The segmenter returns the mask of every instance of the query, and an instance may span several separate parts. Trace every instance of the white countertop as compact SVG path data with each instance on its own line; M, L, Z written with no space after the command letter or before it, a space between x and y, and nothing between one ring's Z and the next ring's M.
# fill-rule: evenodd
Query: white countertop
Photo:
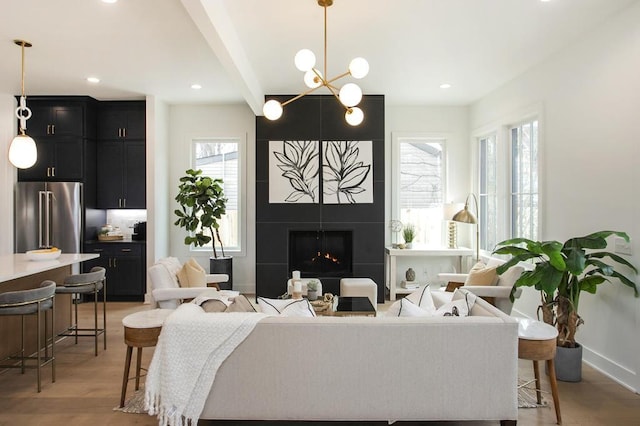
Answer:
M0 256L0 282L3 282L62 267L82 262L99 257L99 254L72 253L68 254L62 253L58 259L53 260L33 261L28 259L25 254L12 254Z
M469 256L474 254L474 250L464 247L454 248L450 248L438 246L431 246L414 244L412 248L408 249L400 249L389 247L385 247L385 252L392 256Z

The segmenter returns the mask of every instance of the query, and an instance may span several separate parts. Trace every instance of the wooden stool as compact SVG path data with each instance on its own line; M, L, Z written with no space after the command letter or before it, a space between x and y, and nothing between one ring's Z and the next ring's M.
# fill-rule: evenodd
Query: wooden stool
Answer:
M554 358L556 353L556 341L558 333L555 327L540 321L524 318L517 318L519 323L518 336L518 355L519 359L533 360L534 375L536 388L537 404L541 404L541 388L538 361L542 360L546 361L550 382L557 422L557 424L562 424L554 362Z
M137 347L137 358L135 380L135 390L139 390L142 352L142 348L155 346L161 331L164 320L175 310L171 309L152 309L131 314L125 317L122 321L124 328L124 340L127 346L127 350L123 378L120 404L120 408L124 406L127 387L129 379L130 366L133 348Z

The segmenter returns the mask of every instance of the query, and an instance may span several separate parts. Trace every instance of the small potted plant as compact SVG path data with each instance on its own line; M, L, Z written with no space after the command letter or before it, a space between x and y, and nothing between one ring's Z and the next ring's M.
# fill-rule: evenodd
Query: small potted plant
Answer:
M318 296L318 288L319 282L316 280L310 280L307 284L307 297L309 301L313 301L317 300Z
M407 223L403 228L403 236L405 243L405 248L409 249L412 248L412 243L415 238L416 234L416 229L414 225L410 223Z

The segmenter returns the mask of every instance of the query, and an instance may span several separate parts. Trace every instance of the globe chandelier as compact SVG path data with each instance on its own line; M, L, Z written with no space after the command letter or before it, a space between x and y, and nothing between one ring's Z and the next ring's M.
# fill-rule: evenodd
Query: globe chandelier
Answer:
M32 113L26 104L25 87L24 83L25 77L25 70L24 51L25 47L31 47L32 44L23 40L13 40L16 45L21 46L22 60L21 89L21 95L18 107L14 113L19 120L19 133L12 141L9 148L9 160L15 167L23 169L32 167L37 162L37 148L34 140L26 134L26 121L31 117Z
M308 90L282 103L274 99L268 100L263 107L263 113L268 120L278 120L282 115L284 106L313 92L322 87L326 87L345 109L345 119L348 124L354 126L361 124L364 118L364 112L357 106L362 99L362 91L356 83L347 83L339 89L333 83L349 75L356 79L364 78L369 73L369 65L365 58L359 57L354 58L350 63L347 71L333 78L327 79L327 8L333 4L333 0L317 0L318 5L324 8L324 68L322 73L316 67L316 56L310 49L303 49L297 52L294 59L295 65L299 70L305 73L303 80Z

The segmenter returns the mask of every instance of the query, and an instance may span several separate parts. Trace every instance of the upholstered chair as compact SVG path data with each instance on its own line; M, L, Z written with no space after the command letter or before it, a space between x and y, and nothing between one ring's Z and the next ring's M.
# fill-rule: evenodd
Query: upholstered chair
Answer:
M216 283L222 283L229 280L228 274L205 274L201 271L202 277L197 284L193 284L194 279L191 280L190 286L185 286L185 278L180 283L179 276L185 277L186 272L192 272L175 257L169 257L158 260L155 264L148 268L148 274L151 287L150 295L152 299L152 307L158 307L162 309L174 309L178 307L182 300L194 298L201 294L209 287L218 287ZM183 268L188 270L183 274ZM229 292L226 289L221 292Z
M468 290L476 295L485 299L507 314L510 314L514 303L510 301L510 297L511 289L524 270L523 266L517 265L508 269L505 273L497 276L497 282L493 285L470 285L467 281L470 274L464 274L444 273L438 274L439 279L447 283L460 283L461 287ZM486 268L494 268L506 262L504 260L490 257L487 261ZM522 289L518 288L514 295L516 299L520 296Z

